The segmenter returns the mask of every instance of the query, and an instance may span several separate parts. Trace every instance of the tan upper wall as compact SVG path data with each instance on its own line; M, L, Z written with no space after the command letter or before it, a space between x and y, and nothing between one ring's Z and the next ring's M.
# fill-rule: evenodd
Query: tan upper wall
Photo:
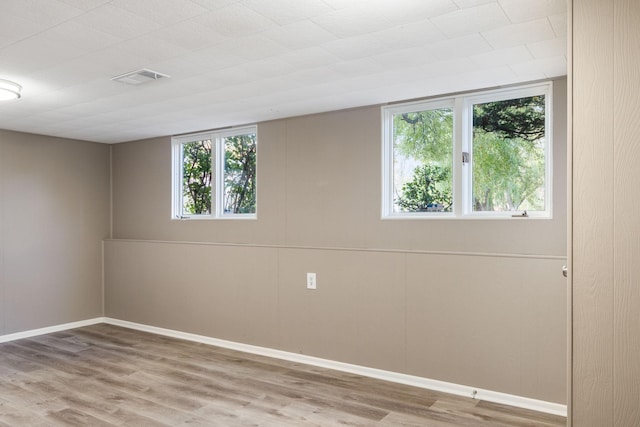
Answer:
M171 220L171 160L170 137L114 145L113 158L114 198L114 238L179 241L239 243L311 247L361 248L566 255L566 78L554 82L553 220L381 220L381 112L378 106L278 120L258 124L258 219L254 221L224 220Z
M102 239L109 237L110 190L109 173L109 147L105 145L0 130L0 335L91 318L102 315Z

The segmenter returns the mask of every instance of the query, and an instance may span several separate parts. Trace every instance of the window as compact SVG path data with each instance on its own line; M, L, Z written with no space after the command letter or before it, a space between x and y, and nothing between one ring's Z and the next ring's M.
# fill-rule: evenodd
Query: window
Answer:
M193 134L173 138L173 196L172 217L181 219L194 218L256 218L256 170L257 148L257 130L254 126L221 131Z
M551 217L551 135L550 128L551 82L504 90L482 92L423 102L415 102L383 107L383 218L394 218L519 217Z

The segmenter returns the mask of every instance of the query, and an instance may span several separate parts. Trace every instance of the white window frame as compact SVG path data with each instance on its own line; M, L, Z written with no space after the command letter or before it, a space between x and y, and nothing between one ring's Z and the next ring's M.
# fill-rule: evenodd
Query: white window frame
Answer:
M553 82L546 82L501 89L481 91L447 97L391 105L382 107L382 219L523 219L535 218L552 219L553 184L553 140L552 101ZM522 211L498 212L474 212L472 206L472 169L473 165L472 146L473 126L473 104L526 97L535 95L545 95L545 211L532 211L523 216ZM453 151L453 205L452 212L394 212L393 185L394 150L393 143L393 116L400 113L450 107L454 107ZM469 153L470 158L469 163L462 163L463 152Z
M455 143L457 130L455 116L456 112L455 107L456 107L455 98L442 98L434 100L405 103L388 107L383 107L383 205L382 210L383 214L383 218L410 218L414 217L445 218L455 216L455 212L394 212L394 163L393 130L393 119L394 115L410 112L443 109L447 108L453 110L454 114L454 124L452 145L453 171L453 197L455 201L456 175L455 171L456 165L456 156Z
M225 138L239 135L256 134L256 145L258 139L257 125L251 125L217 131L200 132L172 137L172 201L171 218L177 220L220 219L257 219L258 201L258 184L256 180L256 213L224 213L224 192ZM212 194L210 214L184 214L183 209L183 195L182 191L183 181L183 144L201 140L212 140L212 177L211 188ZM258 146L256 146L256 177L257 171Z

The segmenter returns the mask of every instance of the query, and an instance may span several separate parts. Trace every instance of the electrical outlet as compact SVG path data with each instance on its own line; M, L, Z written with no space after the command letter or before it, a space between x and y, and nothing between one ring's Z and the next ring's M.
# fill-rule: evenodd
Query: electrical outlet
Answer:
M311 289L313 290L317 289L316 273L307 273L307 289Z

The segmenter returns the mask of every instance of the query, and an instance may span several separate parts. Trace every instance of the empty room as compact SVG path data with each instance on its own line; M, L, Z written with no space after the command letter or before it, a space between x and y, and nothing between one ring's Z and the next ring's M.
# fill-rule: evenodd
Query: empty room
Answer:
M0 426L608 426L638 426L640 389L640 293L636 284L640 271L635 192L640 182L633 159L639 158L637 112L640 4L619 0L5 0L0 18Z

